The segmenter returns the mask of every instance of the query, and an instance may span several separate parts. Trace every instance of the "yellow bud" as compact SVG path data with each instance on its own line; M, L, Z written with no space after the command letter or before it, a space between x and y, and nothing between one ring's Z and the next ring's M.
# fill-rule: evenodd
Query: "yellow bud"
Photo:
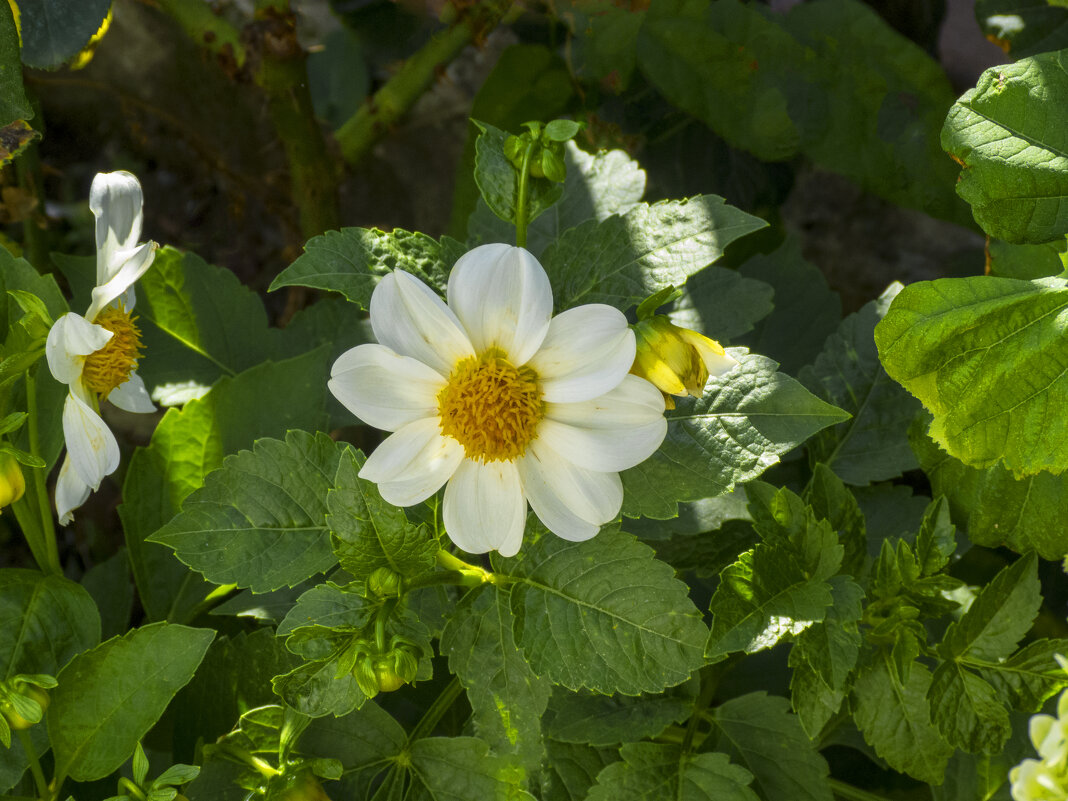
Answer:
M0 451L0 509L17 501L23 496L25 489L25 480L18 462L10 453Z
M674 408L674 402L670 396L701 396L708 378L724 374L737 365L737 361L727 355L719 343L697 332L676 326L664 315L656 315L640 321L634 326L637 348L635 360L630 372L653 383L664 394L667 407Z

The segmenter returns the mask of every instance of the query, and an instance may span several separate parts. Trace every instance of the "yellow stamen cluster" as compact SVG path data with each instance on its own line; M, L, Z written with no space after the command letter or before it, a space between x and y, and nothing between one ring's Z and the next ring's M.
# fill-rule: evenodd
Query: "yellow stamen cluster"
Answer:
M82 378L85 386L105 399L112 390L125 382L135 367L141 354L141 344L140 332L133 317L120 304L103 310L93 322L111 332L113 336L102 349L88 356L83 367Z
M543 417L544 409L536 374L528 367L515 367L498 350L490 350L480 356L467 358L457 363L445 386L438 395L441 431L444 435L453 437L463 446L467 457L483 462L514 459L522 455L531 441L535 438L537 425Z

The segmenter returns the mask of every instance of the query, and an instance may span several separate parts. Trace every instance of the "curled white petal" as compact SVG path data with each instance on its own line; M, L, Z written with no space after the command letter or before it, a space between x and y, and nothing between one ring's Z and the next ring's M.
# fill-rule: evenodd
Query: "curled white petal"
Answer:
M92 300L86 315L87 319L93 320L101 311L116 299L122 297L124 305L127 311L133 308L134 302L132 286L152 265L157 247L156 242L147 242L135 248L117 252L114 256L115 263L110 279L92 290Z
M396 270L382 279L372 294L369 311L373 331L379 343L390 348L399 354L421 361L443 375L449 375L458 360L474 355L474 350L458 318L433 291L415 277L402 270Z
M526 505L516 464L508 461L481 463L465 458L447 484L443 504L443 523L450 538L461 549L469 553L484 553L495 549L503 556L514 556L521 546L526 516Z
M445 378L422 362L407 356L401 356L386 346L375 344L364 344L346 351L334 362L328 386L331 392L346 408L368 425L388 431L395 431L416 420L437 415L437 395L445 385Z
M95 491L105 476L111 473L118 467L120 456L117 441L105 422L86 402L72 391L66 398L62 416L64 436L73 470L81 481Z
M538 437L563 457L582 467L595 471L616 472L636 465L653 454L664 439L667 429L663 397L658 390L646 381L628 374L617 388L593 400L578 403L546 404L546 415L538 427Z
M592 471L578 466L558 454L543 441L535 441L518 463L524 493L532 509L544 525L556 535L571 541L583 541L597 535L601 525L614 519L622 506L623 492L622 483L617 473Z
M382 496L387 502L399 506L410 506L424 501L440 488L456 471L463 458L463 448L456 440L442 435L436 418L425 418L408 424L391 435L376 448L359 472L361 478L376 483Z
M547 275L535 257L523 248L502 244L487 244L471 250L457 261L450 275L447 291L448 303L463 325L476 351L481 353L494 346L503 350L511 362L518 366L525 364L540 346L549 328L553 305L552 292Z
M59 318L49 331L46 341L46 357L50 371L57 381L68 385L76 383L81 377L85 357L103 348L114 334L74 313L67 313Z
M542 346L529 362L539 377L544 399L548 402L570 403L590 400L615 388L629 371L635 359L635 337L624 316L618 309L602 304L590 304L570 309L553 318Z
M113 389L107 396L107 400L117 407L129 412L142 413L151 413L157 410L140 376L133 371L124 383Z
M69 525L73 519L73 511L83 505L92 489L84 483L73 469L69 453L64 459L56 484L55 501L60 525Z
M96 218L97 272L96 286L101 286L111 281L122 266L123 261L118 255L120 251L128 250L135 247L141 234L142 224L142 191L138 178L124 170L110 173L100 173L95 176L90 193L90 207Z

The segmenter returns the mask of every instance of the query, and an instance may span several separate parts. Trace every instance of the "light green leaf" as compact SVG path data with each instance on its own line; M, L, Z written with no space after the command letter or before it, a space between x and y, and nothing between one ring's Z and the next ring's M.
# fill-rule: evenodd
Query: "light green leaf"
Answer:
M80 781L90 781L106 777L130 757L136 744L156 722L176 692L191 679L214 636L213 631L157 622L129 632L123 637L112 639L72 660L60 673L47 714L48 726L56 759L56 774Z
M325 520L327 491L331 488L343 450L326 435L290 431L285 440L259 439L252 449L226 458L221 468L206 477L204 486L184 500L180 514L148 539L174 549L178 558L216 584L232 583L260 592L291 586L336 564Z
M737 271L712 265L687 280L684 293L675 303L670 318L675 325L697 331L724 343L734 342L738 337L752 330L754 325L772 311L774 289L764 282L744 277Z
M357 630L362 629L370 620L375 608L371 603L358 593L348 591L330 581L316 585L301 595L296 604L279 625L276 631L276 636L283 637L302 627L315 626L332 629Z
M1068 285L1058 278L1027 281L980 276L915 283L902 290L874 334L886 372L921 400L934 417L929 435L952 455L975 467L990 467L1001 459L1016 476L1033 475L1045 469L1058 474L1068 467L1068 418L1050 412L1068 403L1068 338L1064 337L1063 311L1068 305Z
M620 750L624 761L611 764L600 773L588 796L589 801L658 801L669 798L679 801L758 801L758 797L749 786L753 780L753 775L743 768L730 762L726 755L718 753L684 754L679 746L650 743L629 743Z
M515 620L510 607L510 593L506 588L486 587L473 589L462 599L450 616L441 637L440 652L448 657L450 670L461 680L473 709L475 733L501 755L514 755L532 775L537 771L544 757L540 722L550 695L549 682L535 674L518 648L513 635Z
M880 654L874 662L859 672L854 684L853 699L854 718L865 739L891 767L922 781L936 785L941 783L947 762L953 750L932 723L930 705L926 697L931 685L931 674L923 664L916 662L910 666L907 682L902 683L887 654Z
M907 438L909 426L920 405L888 376L879 361L873 333L877 323L885 314L902 286L895 282L877 299L843 320L836 333L830 336L812 366L802 371L800 380L820 398L843 409L852 415L850 420L819 432L808 445L812 458L827 465L848 484L861 485L896 477L917 465Z
M681 201L665 201L652 205L640 204L621 215L614 215L602 220L590 220L564 232L544 253L542 261L553 286L557 312L579 304L606 303L624 310L667 286L684 284L687 278L717 260L730 242L768 225L763 221L726 204L722 197L705 195Z
M713 731L703 748L726 753L732 761L747 768L755 778L754 787L765 799L790 799L794 801L831 801L832 795L827 778L829 770L826 762L807 737L796 716L789 713L789 704L785 699L759 692L731 699L712 710Z
M624 696L620 695L608 696L584 691L576 693L567 691L559 687L554 688L543 723L548 737L561 742L584 743L596 746L604 746L635 742L647 738L655 738L673 723L682 723L693 713L698 687L696 678L658 695Z
M110 0L40 0L18 4L21 12L22 61L29 66L41 69L54 69L71 59L87 45L92 36L97 33L110 9Z
M1061 115L1048 111L1068 106L1068 51L1061 50L986 69L975 87L964 94L951 109L942 132L942 146L963 168L956 186L958 194L971 205L976 220L988 235L1011 242L1036 244L1059 239L1068 232L1068 136Z
M19 37L10 6L0 9L0 126L5 126L18 120L32 119L34 113L26 97L23 87Z
M707 631L683 584L668 565L654 559L652 550L628 534L606 529L592 540L570 543L549 533L530 516L522 551L511 559L493 558L497 571L510 576L515 636L534 672L571 689L587 688L604 693L635 695L642 692L657 692L685 681L704 662L701 652Z
M799 382L777 371L775 361L737 349L728 352L741 363L732 372L709 380L703 396L695 401L681 400L674 410L667 412L668 434L661 448L645 462L621 474L625 490L623 513L628 516L671 517L677 513L677 502L724 494L738 483L752 480L779 461L779 456L796 447L817 431L846 419L846 413L813 396Z
M991 685L952 660L941 663L934 673L928 695L931 706L932 720L949 743L968 752L995 754L1000 753L1011 731L1008 713Z
M364 309L369 308L370 297L379 280L394 269L402 269L414 275L443 294L452 265L466 251L462 244L446 237L439 242L424 234L397 229L387 233L377 229L345 228L314 237L305 244L304 253L273 280L270 292L286 286L306 286L340 293Z
M950 625L938 651L946 660L968 658L992 662L1005 658L1014 651L1018 643L1030 629L1042 603L1042 595L1037 573L1037 558L1033 553L1019 559L999 572L980 592L965 614Z
M378 568L387 568L405 577L411 577L427 571L433 567L439 544L427 526L410 524L403 510L384 501L374 483L359 478L358 473L366 460L360 451L346 451L341 457L335 479L326 499L326 524L332 536L333 549L343 569L357 579L365 579Z
M233 378L222 378L205 397L168 411L154 432L150 447L136 450L128 466L123 491L124 502L119 508L139 595L150 619L180 619L203 599L212 587L178 561L170 550L145 540L177 514L182 501L203 484L204 477L221 465L223 456L251 446L258 437L283 437L289 429L321 430L327 427L326 384L329 372L325 351L313 351L283 362L261 364Z
M503 757L489 754L487 743L473 737L435 737L419 739L412 743L409 752L410 762L408 768L411 783L404 798L408 801L450 801L454 799L482 799L497 801L534 801L533 797L520 788L521 774L509 760Z

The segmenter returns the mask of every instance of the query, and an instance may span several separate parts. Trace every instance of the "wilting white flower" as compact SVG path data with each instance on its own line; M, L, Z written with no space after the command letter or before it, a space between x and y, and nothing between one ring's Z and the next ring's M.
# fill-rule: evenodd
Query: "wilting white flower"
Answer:
M67 451L56 486L56 504L61 524L70 523L73 511L85 502L90 492L97 490L104 477L114 471L120 462L117 440L99 415L98 400L106 400L131 413L156 411L143 382L135 371L141 348L140 333L131 314L135 303L133 284L151 266L157 246L154 242L138 244L142 225L142 192L137 178L126 171L96 175L91 188L90 207L96 218L97 275L90 306L85 315L66 313L53 326L46 340L46 356L52 376L69 387L62 418Z
M1031 717L1029 725L1030 738L1041 759L1025 759L1010 771L1011 793L1015 801L1068 801L1068 691L1062 693L1058 701L1056 717L1039 713Z
M659 446L666 433L663 396L652 384L628 373L635 358L635 339L622 312L601 303L575 307L552 318L553 296L546 272L525 249L496 244L477 247L458 260L449 278L446 303L418 279L399 269L383 278L372 294L369 318L378 343L354 347L335 361L329 386L333 394L365 423L393 433L370 455L359 476L376 483L384 499L400 507L421 503L445 484L443 519L447 533L460 548L473 554L496 550L508 557L520 550L528 502L541 521L558 536L575 541L588 539L619 513L623 492L618 472L646 460Z

